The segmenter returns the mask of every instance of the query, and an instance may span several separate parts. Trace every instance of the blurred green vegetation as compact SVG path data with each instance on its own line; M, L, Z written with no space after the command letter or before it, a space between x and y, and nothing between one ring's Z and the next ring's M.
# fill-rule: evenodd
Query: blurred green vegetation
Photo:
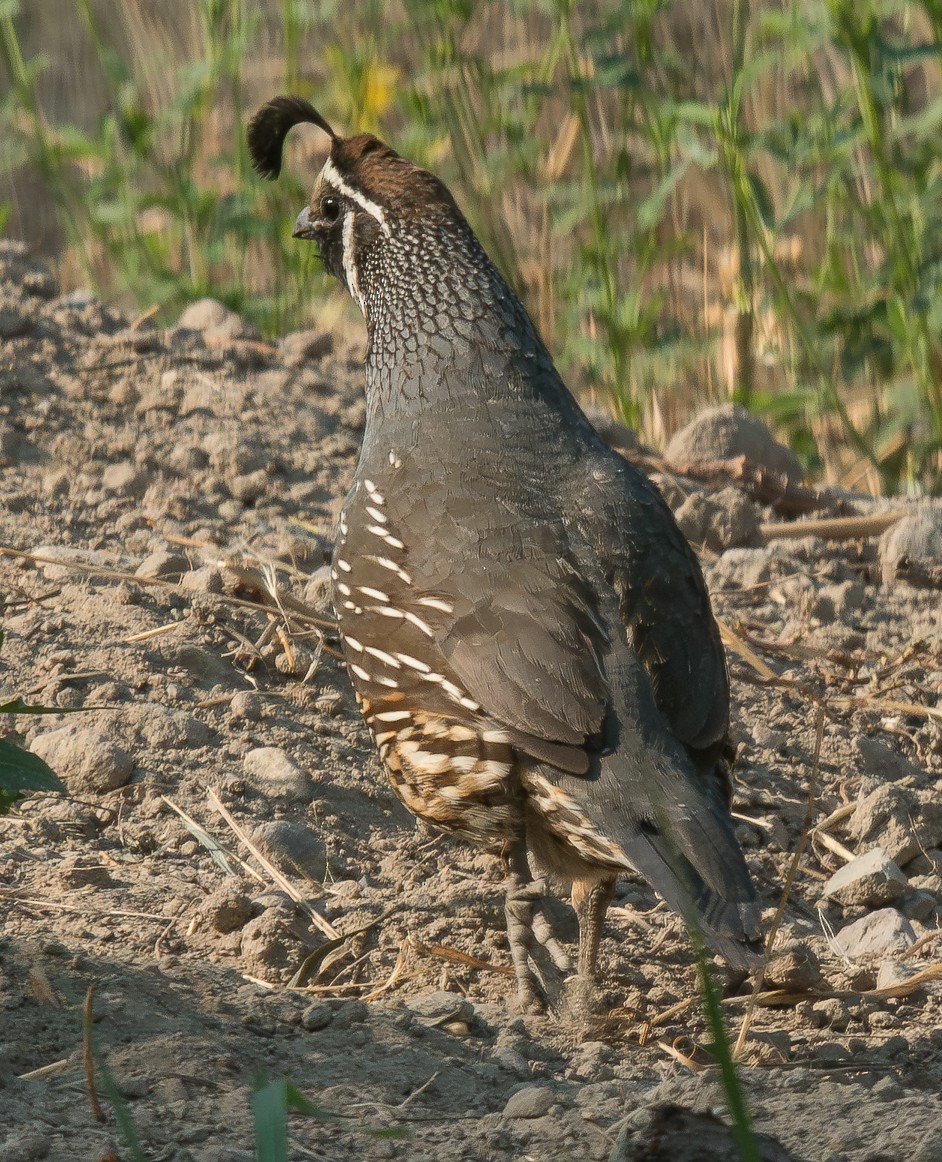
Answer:
M210 293L273 333L338 316L310 248L290 241L290 228L325 144L316 132L294 134L284 179L273 187L251 175L243 126L258 103L287 89L307 95L341 132L371 129L446 179L509 280L519 290L574 388L611 408L659 444L698 406L734 397L761 413L790 441L812 474L871 491L942 491L942 164L937 144L942 116L942 4L937 0L592 0L517 0L510 4L425 0L327 2L220 0L65 0L56 5L0 0L0 68L8 82L0 108L0 227L53 253L64 277L171 319L187 301Z

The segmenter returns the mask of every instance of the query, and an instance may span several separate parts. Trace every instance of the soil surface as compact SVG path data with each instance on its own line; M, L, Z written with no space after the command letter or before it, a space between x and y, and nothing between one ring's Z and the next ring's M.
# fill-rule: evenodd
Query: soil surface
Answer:
M233 1162L255 1158L251 1089L259 1076L288 1079L321 1113L290 1115L289 1159L544 1160L736 1158L718 1119L729 1121L698 998L697 971L681 924L641 881L621 884L605 930L598 1018L518 1015L503 924L501 860L422 829L394 799L359 719L330 627L325 560L362 431L360 351L313 331L266 345L218 307L198 305L170 332L127 319L83 292L61 297L51 277L13 244L0 245L0 546L0 703L17 695L64 713L0 721L5 736L39 753L64 778L69 794L26 798L0 825L0 1160L132 1158L115 1113L129 1115L146 1159ZM942 1160L942 850L942 604L938 587L939 510L927 502L838 501L808 519L907 510L908 521L882 537L781 537L786 518L732 486L703 493L689 476L661 475L658 483L698 537L717 613L726 627L733 681L739 830L770 926L804 833L805 840L758 1005L748 1006L753 987L717 969L732 1038L751 1014L739 1072L766 1157L858 1162ZM83 1069L83 1006L91 988L91 1034L104 1121L96 1120ZM565 899L552 909L561 937L574 941L575 924Z

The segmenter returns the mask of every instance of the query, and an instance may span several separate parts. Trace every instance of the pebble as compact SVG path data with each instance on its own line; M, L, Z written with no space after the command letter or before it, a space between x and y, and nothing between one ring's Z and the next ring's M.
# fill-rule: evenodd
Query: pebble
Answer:
M913 829L912 820L918 818L918 798L912 791L898 785L881 785L859 801L848 822L848 831L866 848L879 845L890 859L900 866L905 864L919 853L923 845Z
M889 858L883 848L878 846L853 859L835 872L824 885L823 895L845 906L858 905L885 905L900 897L907 889L908 881L895 862Z
M252 839L262 850L283 872L300 874L313 883L320 884L324 882L327 872L327 856L325 843L303 824L287 820L277 820L259 824L252 832Z
M190 570L189 562L182 555L164 550L159 550L150 554L140 563L135 571L135 576L147 579L160 579L177 581L184 574Z
M301 1013L300 1022L302 1027L308 1031L314 1032L326 1028L334 1018L334 1010L326 1001L314 1001Z
M262 699L255 693L251 691L240 691L233 695L229 706L230 714L233 720L243 720L249 722L258 722L262 716Z
M922 771L897 750L876 739L861 735L854 742L859 771L884 783L897 781L906 778L920 776Z
M784 949L771 960L766 969L766 981L771 985L786 989L804 990L812 988L822 980L822 973L818 956L812 948L803 944Z
M506 1103L502 1113L504 1119L533 1119L545 1116L554 1104L556 1099L554 1092L549 1086L541 1085L528 1085L517 1090Z
M245 774L261 793L285 799L290 802L310 802L313 796L313 788L310 778L283 749L275 747L260 747L247 752L243 760Z
M886 530L879 541L878 552L883 585L893 585L901 561L910 564L919 563L932 566L942 565L942 513L936 508L927 507L925 511L908 515Z
M882 962L879 968L876 979L876 988L880 989L887 988L893 988L903 984L920 971L919 966L906 962L893 959L889 959Z
M903 951L915 943L916 935L909 921L893 908L884 908L871 913L841 929L836 935L835 942L839 950L847 956L853 958L895 951Z
M445 1020L470 1020L474 1015L474 1005L461 994L444 990L437 991L418 997L405 998L405 1004L418 1017L428 1022L437 1022Z
M224 934L236 931L244 927L252 918L256 910L248 896L234 887L223 886L208 895L201 904L201 912L211 927L216 931Z
M291 333L282 338L279 344L282 361L287 367L296 367L325 358L333 353L334 345L333 336L328 332L310 329Z
M125 785L131 777L135 764L128 752L91 728L76 728L72 724L37 736L30 745L30 750L49 765L55 773L65 780L73 793L80 791L105 792L114 790Z
M189 304L180 315L177 326L182 329L201 332L208 342L222 342L254 337L256 333L253 328L247 327L239 315L217 300L207 297Z
M107 465L102 475L101 485L104 491L126 496L143 494L146 482L145 477L135 465L127 460Z
M206 724L185 711L172 709L159 702L149 702L126 708L125 721L132 724L136 735L143 745L157 751L197 748L209 742L210 731Z
M674 514L678 524L685 535L694 545L719 554L728 548L751 547L763 544L756 507L740 490L730 487L709 495L705 493L693 493Z

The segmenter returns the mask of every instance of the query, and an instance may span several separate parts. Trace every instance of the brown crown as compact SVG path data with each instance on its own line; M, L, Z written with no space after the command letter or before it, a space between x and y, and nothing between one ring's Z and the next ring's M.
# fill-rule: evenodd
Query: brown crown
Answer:
M326 132L331 138L331 161L343 181L377 203L404 212L421 208L427 210L434 207L451 212L457 210L451 194L438 178L404 158L372 134L362 134L347 139L339 137L320 114L305 99L294 96L280 96L270 101L255 114L248 127L247 139L253 166L260 175L274 181L280 173L284 140L289 130L299 123L312 123Z

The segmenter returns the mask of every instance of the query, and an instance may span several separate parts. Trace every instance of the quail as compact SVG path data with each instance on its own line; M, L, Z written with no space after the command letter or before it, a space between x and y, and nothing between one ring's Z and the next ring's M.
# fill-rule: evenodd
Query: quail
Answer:
M758 906L730 818L729 689L724 652L699 564L658 492L648 479L603 443L562 380L524 307L487 256L445 184L370 134L341 138L305 99L282 95L258 110L247 131L252 162L261 176L278 177L285 134L298 123L310 122L330 136L330 154L294 226L293 237L315 241L326 269L345 285L367 322L365 433L353 484L342 509L332 563L334 604L345 657L360 708L396 794L410 811L435 828L504 853L507 869L505 915L519 998L526 1008L544 1004L547 976L566 961L540 907L546 880L569 886L579 925L577 979L594 980L603 921L619 875L639 872L712 950L740 968L754 965Z

